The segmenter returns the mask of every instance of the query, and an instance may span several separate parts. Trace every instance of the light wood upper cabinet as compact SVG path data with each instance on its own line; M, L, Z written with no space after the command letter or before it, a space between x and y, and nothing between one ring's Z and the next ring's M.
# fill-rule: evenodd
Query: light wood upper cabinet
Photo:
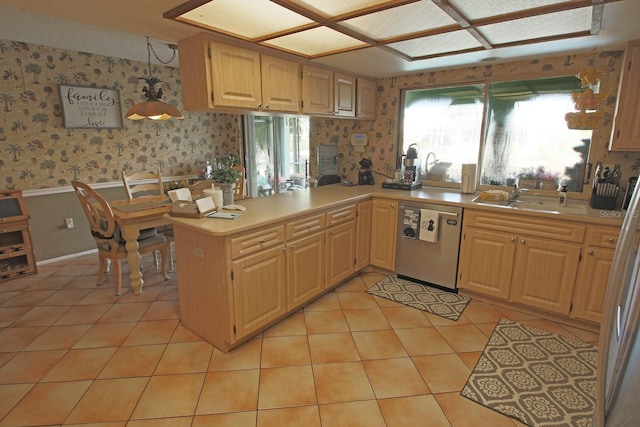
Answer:
M212 85L212 97L214 105L228 107L241 107L251 109L259 109L262 104L262 93L260 67L260 54L254 51L218 43L210 42L210 53Z
M349 75L338 73L334 73L334 115L342 117L355 117L356 103L356 78Z
M300 87L299 66L297 62L261 54L256 51L213 41L205 34L200 34L178 42L184 108L188 110L227 109L249 111L266 111L300 113Z
M376 101L377 97L376 95L377 85L375 81L359 78L358 77L356 84L356 117L360 119L370 119L372 120L376 118Z
M372 206L372 224L371 237L370 264L379 267L389 270L395 270L395 259L397 228L398 203L396 200L382 199L373 199Z
M300 95L299 64L295 62L275 57L265 55L261 55L262 100L262 104L261 109L265 111L273 111L298 113L300 108Z
M302 89L303 93L302 112L304 114L331 115L334 107L334 93L333 72L329 70L321 68L304 65L302 67Z
M626 48L620 80L615 116L610 145L610 151L640 151L640 40L629 41Z
M356 78L349 75L335 72L323 68L304 65L302 67L302 90L303 92L302 113L306 114L317 115L343 117L355 117L356 105Z
M214 109L221 111L261 111L367 119L375 119L376 82L371 80L359 79L354 76L276 56L264 54L259 51L219 42L204 32L178 42L184 110L199 111Z

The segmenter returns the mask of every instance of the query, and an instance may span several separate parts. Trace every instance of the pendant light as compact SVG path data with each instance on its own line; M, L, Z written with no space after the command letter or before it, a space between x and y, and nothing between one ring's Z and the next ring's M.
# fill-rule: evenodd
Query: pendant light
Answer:
M149 77L139 77L139 79L144 80L148 85L142 89L147 100L133 105L126 114L127 118L133 120L140 120L146 118L153 120L166 120L172 118L184 118L183 114L175 107L161 100L163 93L161 88L156 90L155 85L162 82L157 78L152 76L151 61L151 53L153 52L155 58L163 64L168 64L175 58L177 45L168 45L173 51L173 56L166 62L159 59L155 51L151 45L147 36L148 67L149 69Z

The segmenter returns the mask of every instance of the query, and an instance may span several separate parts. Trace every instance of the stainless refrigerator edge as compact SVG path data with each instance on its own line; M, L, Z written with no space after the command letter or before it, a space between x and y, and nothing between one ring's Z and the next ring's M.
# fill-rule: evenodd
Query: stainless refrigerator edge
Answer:
M605 295L599 341L599 362L597 375L596 408L594 419L594 427L623 427L640 426L640 340L638 336L640 329L640 258L638 254L638 237L640 191L635 191L626 212L614 256Z

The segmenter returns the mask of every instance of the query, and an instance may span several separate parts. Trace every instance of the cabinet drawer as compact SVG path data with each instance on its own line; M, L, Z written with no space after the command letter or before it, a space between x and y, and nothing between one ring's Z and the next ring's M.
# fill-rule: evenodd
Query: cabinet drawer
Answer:
M329 227L344 223L355 219L356 213L356 208L355 204L350 206L346 207L332 211L326 212L326 223L327 227Z
M233 259L263 250L284 242L284 226L278 226L257 231L247 235L231 239L231 255Z
M615 248L618 240L620 229L613 227L593 227L593 226L587 229L585 241L586 244L608 248Z
M18 250L30 248L30 239L27 225L0 228L0 254L12 252Z
M312 216L290 223L286 225L286 240L290 240L307 236L322 230L325 228L325 215L323 214Z
M545 238L562 241L582 243L585 235L586 226L582 224L577 224L570 222L543 219L518 215L500 214L492 214L466 209L464 221L465 226L470 226L486 230L492 230Z

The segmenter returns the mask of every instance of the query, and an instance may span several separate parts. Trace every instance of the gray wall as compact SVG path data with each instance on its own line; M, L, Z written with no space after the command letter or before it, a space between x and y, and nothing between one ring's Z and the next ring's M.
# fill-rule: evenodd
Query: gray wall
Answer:
M30 225L32 242L35 249L35 257L37 262L57 258L90 250L95 249L95 242L91 235L87 219L74 192L67 190L72 187L60 188L61 192L51 194L25 197L25 202L30 215ZM128 197L121 185L111 188L100 189L97 191L108 200L122 199ZM64 218L73 218L75 228L67 229L64 223Z

